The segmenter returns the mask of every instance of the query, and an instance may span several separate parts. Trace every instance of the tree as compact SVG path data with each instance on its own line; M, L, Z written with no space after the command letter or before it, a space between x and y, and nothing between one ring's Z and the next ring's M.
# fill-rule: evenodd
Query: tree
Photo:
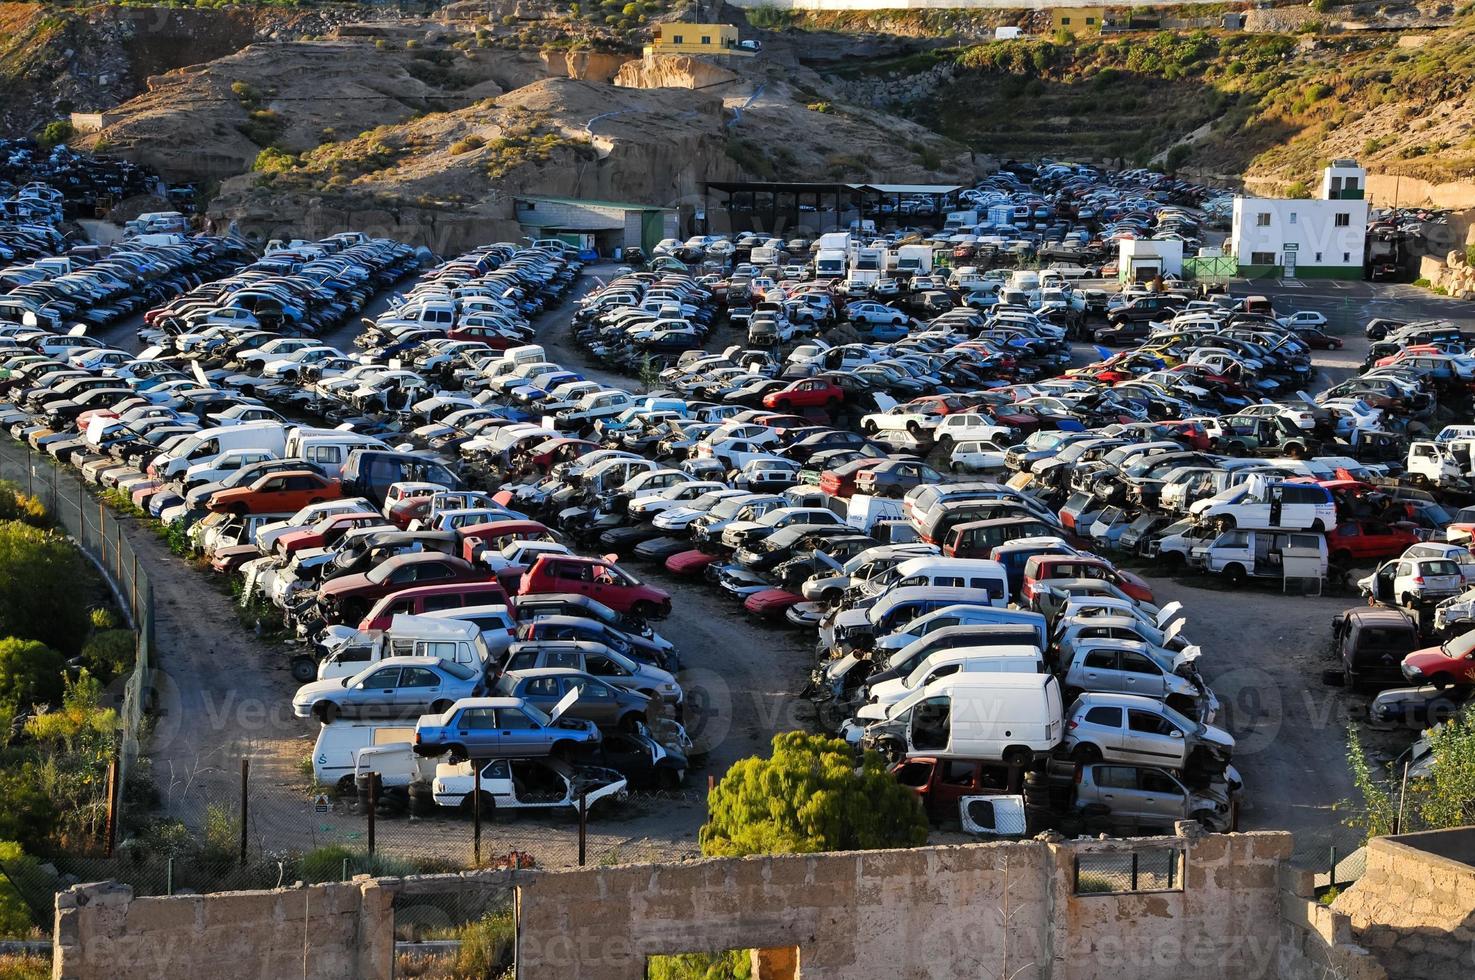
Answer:
M0 635L38 640L70 657L79 651L90 630L90 618L87 603L91 577L85 574L76 546L63 535L45 531L16 522L0 522Z
M63 658L58 652L37 641L10 637L0 638L0 702L24 709L34 705L49 705L58 702L63 692Z
M851 748L841 740L797 732L775 735L770 758L749 757L733 765L709 797L709 819L699 833L703 853L710 856L797 853L918 846L926 842L928 825L917 796L894 780L878 754L867 752L858 768Z
M1348 820L1348 824L1364 830L1369 838L1397 832L1446 829L1475 823L1475 719L1468 711L1462 716L1429 730L1428 737L1432 757L1427 776L1409 778L1405 787L1402 772L1393 772L1394 784L1390 787L1383 785L1373 774L1355 729L1349 735L1349 767L1362 800L1361 815Z
M1192 148L1187 144L1180 143L1173 146L1168 152L1165 159L1166 168L1170 173L1174 173L1185 163L1192 153Z

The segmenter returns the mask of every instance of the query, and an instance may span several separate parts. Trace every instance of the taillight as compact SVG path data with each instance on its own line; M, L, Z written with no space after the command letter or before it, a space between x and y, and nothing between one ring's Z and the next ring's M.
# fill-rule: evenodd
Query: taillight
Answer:
M1067 723L1067 730L1074 731L1078 726L1078 721L1072 720Z
M1074 778L1074 782L1077 784L1083 783L1084 765L1078 763L1075 769Z
M1413 577L1414 584L1419 585L1424 585L1425 581L1422 575Z

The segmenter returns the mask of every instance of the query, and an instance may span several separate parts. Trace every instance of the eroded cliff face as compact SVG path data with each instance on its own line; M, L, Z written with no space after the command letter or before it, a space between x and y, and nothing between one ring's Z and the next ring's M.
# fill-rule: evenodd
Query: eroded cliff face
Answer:
M740 77L737 72L702 59L687 56L649 55L641 59L626 61L612 80L616 86L641 89L672 88L703 89L737 81Z
M608 82L615 78L632 59L631 55L582 50L578 51L546 49L539 52L539 57L551 75L560 75L579 80Z

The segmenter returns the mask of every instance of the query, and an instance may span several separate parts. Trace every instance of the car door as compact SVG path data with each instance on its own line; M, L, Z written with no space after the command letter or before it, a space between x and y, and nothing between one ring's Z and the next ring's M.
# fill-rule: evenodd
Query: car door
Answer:
M1123 708L1116 706L1098 705L1089 709L1083 719L1081 729L1074 733L1079 740L1096 744L1104 756L1115 758L1120 756L1123 746L1122 728L1123 724Z
M549 591L571 592L596 598L593 579L593 566L586 562L560 562L550 562L555 588Z
M1167 772L1156 768L1142 768L1137 770L1138 782L1135 799L1141 823L1155 827L1171 827L1177 821L1185 818L1185 793L1182 785Z
M401 667L396 666L382 668L373 672L358 685L351 693L350 704L357 708L357 713L364 717L388 717L393 712L400 680Z
M618 723L620 710L616 692L603 682L592 678L576 677L564 677L560 679L562 689L561 694L566 694L570 691L578 691L578 716L593 721L598 727L613 727ZM548 705L546 709L551 711L552 705Z
M1161 765L1180 770L1186 761L1186 733L1172 721L1155 712L1139 709L1127 709L1127 725L1123 733L1122 759L1143 763Z
M497 709L499 748L500 755L510 758L519 758L546 755L550 744L549 733L519 707L504 707Z
M432 704L444 697L443 677L437 670L421 666L408 666L403 669L393 698L392 709L396 716L418 715L428 713Z
M1088 647L1078 655L1079 671L1079 686L1086 690L1093 691L1114 692L1124 690L1121 671L1118 661L1118 652L1110 649L1097 649Z
M1117 682L1120 686L1116 688L1127 693L1140 694L1162 700L1166 693L1166 687L1163 670L1152 658L1143 653L1131 650L1124 650L1119 653Z
M501 755L501 739L497 714L499 709L487 707L461 709L452 720L449 741L454 741L464 746L470 758L484 758Z

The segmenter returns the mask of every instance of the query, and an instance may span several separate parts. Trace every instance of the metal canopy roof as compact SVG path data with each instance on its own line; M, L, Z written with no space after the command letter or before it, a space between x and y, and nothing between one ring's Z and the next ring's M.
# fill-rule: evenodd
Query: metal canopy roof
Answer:
M955 193L964 189L961 185L892 184L868 184L864 185L850 185L858 190L879 192L885 194L944 194Z

